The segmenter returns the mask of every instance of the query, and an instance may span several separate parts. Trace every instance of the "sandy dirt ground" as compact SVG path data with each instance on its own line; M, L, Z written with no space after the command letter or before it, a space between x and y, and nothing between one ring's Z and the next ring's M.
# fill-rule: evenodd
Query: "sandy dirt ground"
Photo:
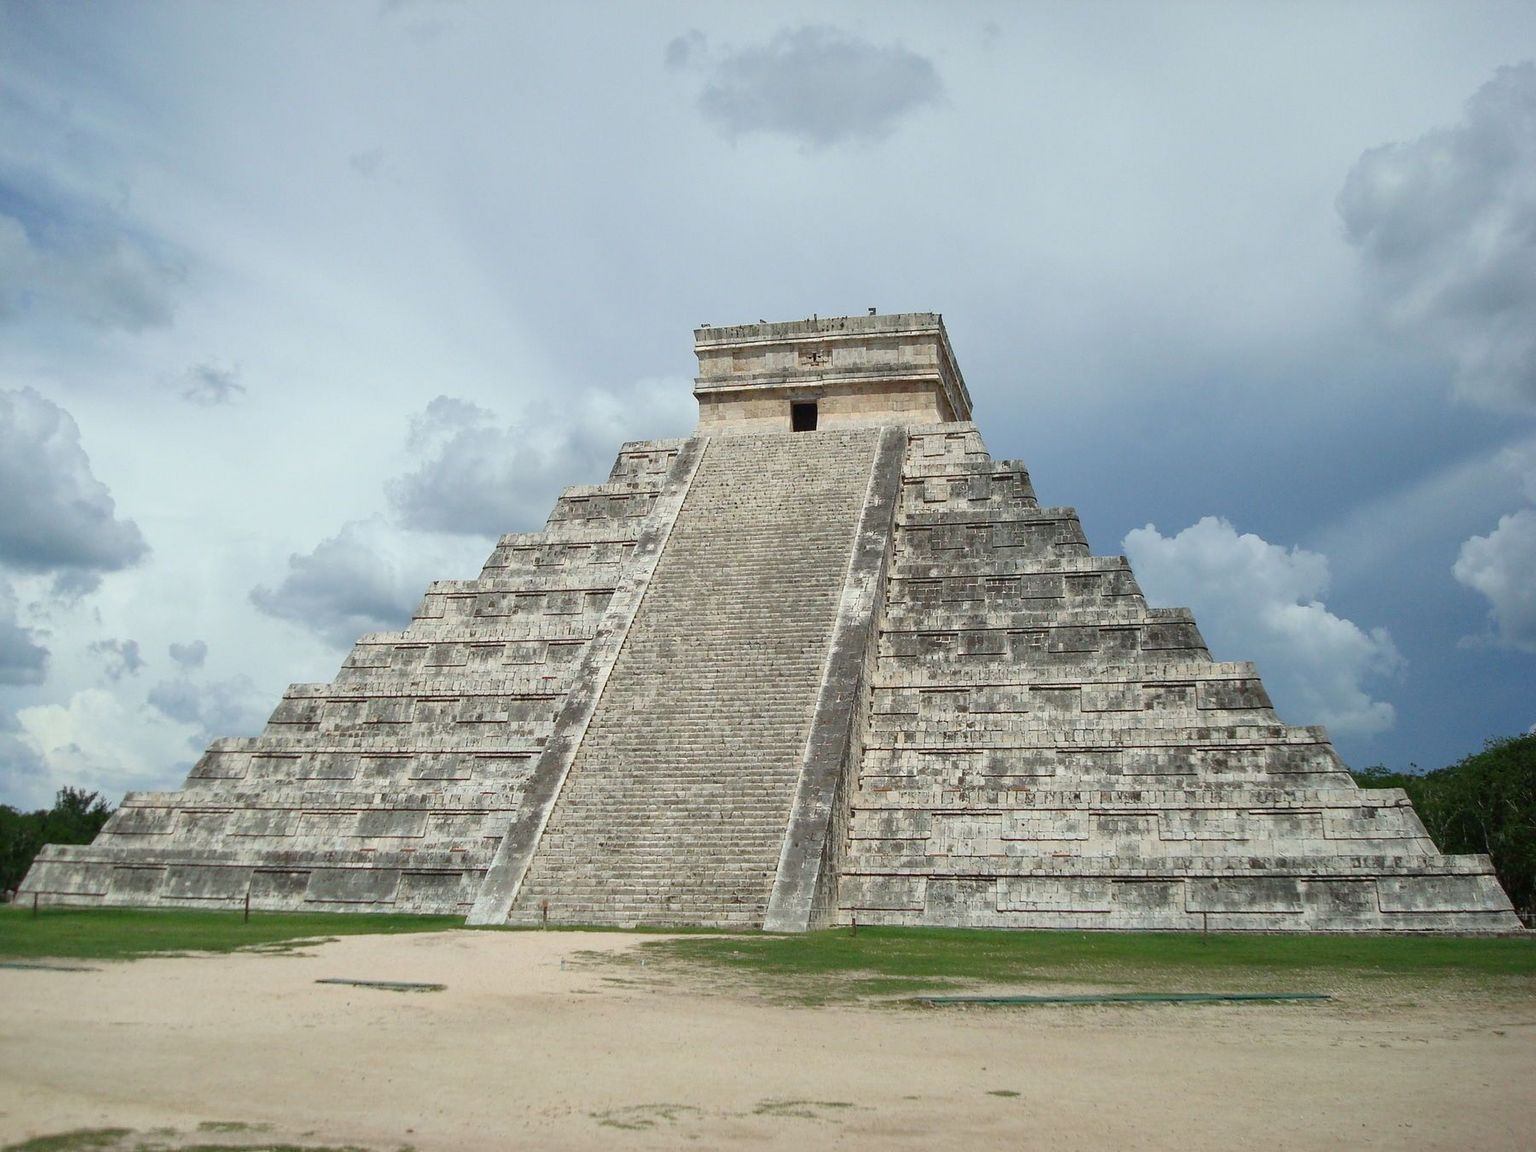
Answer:
M1385 991L1318 1004L952 1009L782 1006L748 992L671 978L653 984L645 968L591 962L579 953L632 950L641 938L616 934L456 933L339 939L294 954L172 958L93 966L92 972L0 969L0 1144L80 1128L122 1126L139 1131L244 1125L265 1140L438 1150L734 1148L1179 1149L1536 1149L1536 998ZM315 983L320 978L437 982L444 992L402 993Z

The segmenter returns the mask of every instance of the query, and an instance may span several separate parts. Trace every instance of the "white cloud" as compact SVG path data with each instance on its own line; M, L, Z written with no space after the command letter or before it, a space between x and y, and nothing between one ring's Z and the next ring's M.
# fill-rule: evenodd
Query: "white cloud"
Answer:
M34 803L44 803L57 789L66 785L96 790L114 802L127 791L164 785L171 765L187 765L187 728L105 689L93 688L75 692L65 702L20 708L15 715L23 745L34 757L26 783Z
M698 100L699 109L728 136L763 133L784 135L818 147L858 140L877 140L889 135L904 116L939 101L943 89L931 59L897 45L879 46L830 26L811 25L779 32L766 44L746 47L719 57ZM669 42L664 60L669 68L683 67L701 54L704 38L692 33Z
M1495 409L1536 411L1536 62L1501 69L1468 102L1464 120L1456 127L1431 132L1410 143L1391 144L1365 152L1350 172L1337 204L1350 241L1358 247L1372 286L1391 321L1442 350L1456 362L1458 393Z
M1522 509L1512 514L1501 517L1496 528L1486 536L1473 536L1463 543L1453 569L1456 580L1483 595L1490 603L1494 642L1522 651L1536 653L1536 510Z
M1122 545L1149 600L1190 606L1216 658L1255 660L1279 712L1292 723L1323 723L1341 735L1363 735L1384 731L1396 722L1393 705L1373 698L1365 685L1371 678L1396 674L1404 663L1389 634L1381 628L1367 630L1330 612L1322 601L1330 582L1327 557L1297 548L1287 550L1252 534L1238 534L1226 520L1207 516L1174 536L1164 538L1152 524L1128 533Z
M620 444L635 437L637 428L662 426L663 431L680 435L693 421L693 405L682 382L643 380L622 392L597 389L584 392L565 405L549 408L512 426L501 425L494 413L461 399L439 395L412 423L409 446L420 462L416 468L389 483L389 499L402 524L413 529L491 537L515 530L530 530L542 524L562 488L574 483L600 483L606 479Z
M117 570L135 563L149 550L135 522L117 519L114 500L106 486L94 476L75 421L68 412L29 387L14 391L0 391L0 561L28 571L84 570L90 572Z

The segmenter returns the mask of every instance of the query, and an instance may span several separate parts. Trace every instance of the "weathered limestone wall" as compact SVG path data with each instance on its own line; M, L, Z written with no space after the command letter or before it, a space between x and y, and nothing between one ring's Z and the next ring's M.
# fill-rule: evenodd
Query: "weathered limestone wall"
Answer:
M930 312L814 319L784 323L696 329L694 342L700 370L693 390L700 407L699 432L714 435L790 431L790 403L815 402L819 408L817 428L898 426L970 419L970 399L939 316Z
M830 384L811 392L802 386L767 386L740 392L699 395L699 433L715 435L756 434L782 432L790 428L790 404L809 396L818 399L818 428L887 427L894 423L927 424L947 422L953 419L943 396L926 381L884 381L869 384Z
M1123 557L1092 557L1073 511L1039 507L1023 465L990 460L973 425L911 430L863 756L840 890L841 918L873 923L1042 928L1503 931L1519 925L1485 858L1440 856L1401 792L1358 790L1320 729L1281 725L1251 664L1212 662L1187 611L1148 608Z
M260 737L215 740L179 792L131 793L93 845L47 848L23 884L48 902L206 907L237 906L249 896L255 908L460 913L468 911L510 822L522 808L524 787L627 569L685 446L680 440L625 445L606 484L566 489L542 532L503 536L477 580L435 582L406 630L363 636L332 683L290 686Z

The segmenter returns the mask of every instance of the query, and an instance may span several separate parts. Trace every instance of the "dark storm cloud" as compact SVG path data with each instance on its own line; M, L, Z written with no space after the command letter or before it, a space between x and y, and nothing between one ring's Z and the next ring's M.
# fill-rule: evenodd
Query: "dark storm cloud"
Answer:
M101 577L98 573L73 569L68 569L55 574L50 586L50 596L64 606L73 606L86 596L95 592L101 586Z
M79 430L69 413L28 387L17 391L0 392L0 562L29 571L80 570L88 573L123 569L141 558L149 551L138 527L132 520L118 520L110 490L92 475L90 462L80 442Z
M15 186L0 184L0 323L38 311L59 313L95 326L138 332L172 323L175 293L185 274L175 262L156 254L149 243L128 233L102 208L77 204L64 209L51 189L47 196L30 194Z
M1536 63L1500 68L1468 103L1463 121L1455 127L1433 131L1410 143L1394 143L1365 152L1352 169L1337 202L1349 241L1358 247L1367 274L1388 318L1428 342L1455 361L1460 394L1496 409L1536 411Z
M8 582L0 579L0 685L38 685L45 679L50 651L39 642L37 633L22 625L18 617L18 603L13 590Z
M233 368L220 368L210 363L203 363L189 369L183 382L180 394L182 398L197 405L211 407L230 403L247 390L238 380L238 371Z
M691 60L704 50L707 41L702 33L695 29L674 38L667 45L664 51L664 63L667 68L675 70L687 67Z
M198 687L187 678L158 682L150 690L147 697L149 704L168 718L184 723L199 723L201 714L202 695Z
M750 46L717 58L698 100L699 109L729 137L761 132L784 135L818 147L859 140L876 140L889 135L904 116L939 101L943 88L931 60L898 45L878 46L832 27L813 25L779 32L765 45ZM697 56L701 43L682 38L668 45L666 60L670 66L681 66Z
M135 675L145 666L138 642L134 640L109 639L91 643L88 650L93 654L103 658L103 671L107 678L113 681L121 680L125 675Z
M366 524L350 523L334 536L323 541L309 554L292 554L288 560L288 572L276 588L258 587L250 592L251 602L268 615L292 621L337 646L349 645L365 632L402 628L421 599L422 588L405 588L390 557L369 537Z
M206 659L208 648L206 642L198 639L184 644L172 642L169 646L169 654L174 662L180 667L190 670L202 667Z

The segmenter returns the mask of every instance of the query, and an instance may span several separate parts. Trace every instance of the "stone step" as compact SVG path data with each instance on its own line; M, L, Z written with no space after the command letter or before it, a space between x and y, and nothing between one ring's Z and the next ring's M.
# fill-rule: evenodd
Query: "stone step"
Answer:
M567 922L632 922L761 923L777 865L829 641L877 444L877 434L863 431L802 437L713 439L709 446L525 879L511 919L528 924L546 901Z

